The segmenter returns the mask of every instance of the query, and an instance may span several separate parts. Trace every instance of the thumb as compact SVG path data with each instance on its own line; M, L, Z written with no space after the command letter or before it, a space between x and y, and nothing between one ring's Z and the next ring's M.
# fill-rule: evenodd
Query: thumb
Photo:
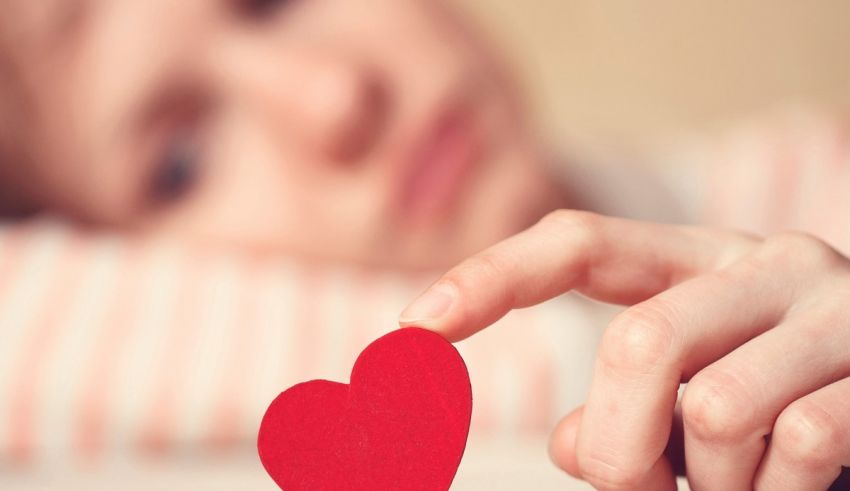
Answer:
M584 410L584 406L580 406L562 419L556 427L551 436L549 444L549 451L550 457L554 464L572 476L580 479L582 478L576 454L577 435L579 426Z

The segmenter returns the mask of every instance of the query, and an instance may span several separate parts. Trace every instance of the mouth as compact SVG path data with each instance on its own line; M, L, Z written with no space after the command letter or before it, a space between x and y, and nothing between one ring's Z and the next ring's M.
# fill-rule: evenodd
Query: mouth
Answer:
M472 108L464 104L455 104L444 107L426 128L419 140L415 142L406 162L406 170L402 177L400 202L402 211L406 218L416 221L438 220L447 216L463 190L463 186L479 158L483 145L482 133Z

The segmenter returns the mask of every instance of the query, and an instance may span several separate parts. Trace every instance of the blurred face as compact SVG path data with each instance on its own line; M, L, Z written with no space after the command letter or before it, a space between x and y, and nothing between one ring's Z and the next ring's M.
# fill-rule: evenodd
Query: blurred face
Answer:
M434 0L140 0L55 0L36 2L18 0L25 29L25 71L35 94L32 151L36 164L30 179L41 203L92 222L331 259L388 265L431 266L454 261L524 226L555 204L513 93L486 51L442 3Z

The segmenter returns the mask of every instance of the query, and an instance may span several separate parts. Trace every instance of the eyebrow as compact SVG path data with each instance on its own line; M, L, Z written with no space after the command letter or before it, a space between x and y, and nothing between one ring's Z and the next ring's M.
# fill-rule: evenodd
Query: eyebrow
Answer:
M33 31L38 33L39 38L36 42L38 47L50 53L65 49L77 39L81 33L82 28L91 17L94 5L92 0L54 0L49 2L37 1L31 3L27 8L40 9L40 11L31 12L28 14L34 17L31 22L43 23Z

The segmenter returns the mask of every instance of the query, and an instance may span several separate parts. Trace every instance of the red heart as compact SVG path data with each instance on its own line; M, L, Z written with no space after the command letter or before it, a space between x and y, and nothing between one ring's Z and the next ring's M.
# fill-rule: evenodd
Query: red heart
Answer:
M298 384L279 395L270 405L261 423L258 439L258 450L263 465L277 484L287 491L312 490L445 490L449 488L461 460L467 439L472 407L471 387L466 366L454 347L437 334L420 328L405 328L388 334L371 343L359 356L352 369L350 385L321 380Z

